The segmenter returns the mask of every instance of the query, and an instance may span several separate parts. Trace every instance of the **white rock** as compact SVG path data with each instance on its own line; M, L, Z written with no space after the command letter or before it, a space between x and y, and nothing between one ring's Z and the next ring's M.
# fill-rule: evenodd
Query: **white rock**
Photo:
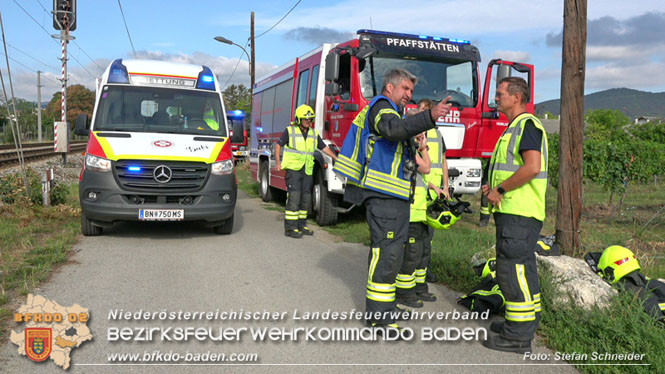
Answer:
M593 305L597 305L603 308L608 306L609 300L617 294L617 291L591 270L587 263L583 260L566 256L541 256L536 254L537 261L539 267L547 268L553 277L553 282L558 295L553 301L555 304L564 305L569 305L571 301L577 305L585 309L590 309Z

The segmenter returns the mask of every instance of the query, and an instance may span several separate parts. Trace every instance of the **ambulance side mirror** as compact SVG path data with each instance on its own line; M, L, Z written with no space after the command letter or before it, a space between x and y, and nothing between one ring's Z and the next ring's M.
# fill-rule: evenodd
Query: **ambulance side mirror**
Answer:
M77 118L75 124L74 134L76 135L83 136L88 136L88 130L89 130L87 125L88 119L88 115L86 114L80 114Z

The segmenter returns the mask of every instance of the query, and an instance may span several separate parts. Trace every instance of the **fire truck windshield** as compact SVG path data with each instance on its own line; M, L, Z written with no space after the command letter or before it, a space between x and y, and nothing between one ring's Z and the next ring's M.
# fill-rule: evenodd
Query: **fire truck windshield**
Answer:
M383 77L388 70L396 68L407 70L418 78L412 97L414 103L426 98L436 101L439 101L450 95L452 104L462 107L475 107L477 96L475 92L473 63L469 61L461 62L421 60L399 57L372 56L366 60L360 75L361 90L365 98L369 100L380 93L383 85Z
M95 118L93 130L103 130L137 132L151 132L222 136L226 136L225 113L222 108L218 93L195 90L172 89L167 88L108 85L103 87Z

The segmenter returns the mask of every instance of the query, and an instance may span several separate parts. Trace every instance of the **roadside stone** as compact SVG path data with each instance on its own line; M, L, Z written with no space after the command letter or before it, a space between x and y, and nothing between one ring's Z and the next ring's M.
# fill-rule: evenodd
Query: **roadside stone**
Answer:
M576 305L588 310L595 305L603 308L607 307L610 299L616 295L617 291L604 281L590 269L588 265L584 260L566 256L544 256L536 255L538 266L549 270L552 275L554 286L557 291L557 295L553 301L557 305L569 305L572 300Z

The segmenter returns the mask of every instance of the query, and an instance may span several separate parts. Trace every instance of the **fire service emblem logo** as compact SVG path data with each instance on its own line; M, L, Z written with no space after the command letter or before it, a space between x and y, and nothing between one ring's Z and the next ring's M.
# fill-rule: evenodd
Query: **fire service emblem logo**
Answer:
M25 336L25 351L27 356L32 360L38 362L46 360L51 355L52 328L27 328L24 330Z

